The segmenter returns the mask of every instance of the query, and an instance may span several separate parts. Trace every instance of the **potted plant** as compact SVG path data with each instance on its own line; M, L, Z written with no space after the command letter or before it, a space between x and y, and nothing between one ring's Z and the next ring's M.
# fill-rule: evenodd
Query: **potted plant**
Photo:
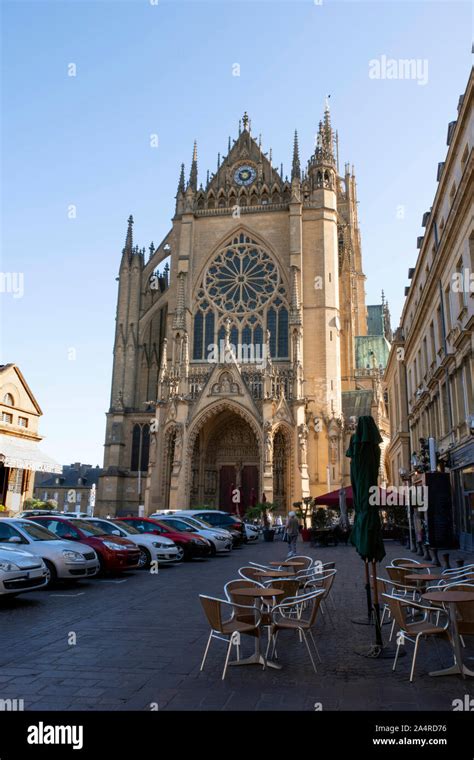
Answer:
M247 511L246 516L249 520L260 519L263 521L263 539L268 542L274 539L275 530L271 527L269 517L270 512L273 512L277 507L277 505L267 501L258 503Z
M313 499L311 496L303 497L303 502L297 502L293 503L293 507L295 508L296 516L303 521L303 526L301 530L301 537L304 542L310 542L312 534L311 529L307 527L307 520L311 515L313 503Z

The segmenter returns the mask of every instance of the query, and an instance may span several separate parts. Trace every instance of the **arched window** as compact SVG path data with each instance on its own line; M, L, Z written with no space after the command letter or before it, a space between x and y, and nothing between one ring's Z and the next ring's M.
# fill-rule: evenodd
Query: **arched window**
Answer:
M255 352L245 352L247 362L262 356L261 350L266 342L266 330L270 329L271 353L274 358L288 358L288 308L286 290L282 280L277 262L260 244L242 232L228 241L221 251L217 253L207 268L196 294L196 308L194 316L193 351L193 361L205 360L208 345L225 340L225 320L230 316L232 320L229 338L239 354L239 347L253 345Z
M149 454L150 442L150 428L148 424L144 424L142 428L142 438L141 459L140 457L141 465L141 471L145 473L148 469Z
M198 360L203 359L203 315L202 311L198 310L194 318L193 352L193 359Z
M133 426L132 437L131 466L130 468L132 472L146 472L148 469L149 454L150 434L150 428L148 424L141 425L137 423Z
M281 307L279 311L278 318L278 358L288 358L288 312L285 307Z
M205 316L205 334L204 355L207 356L209 351L209 346L213 345L215 341L215 337L214 333L215 329L214 323L215 323L214 313L212 311L208 311Z
M248 324L243 328L242 333L242 344L246 346L248 346L252 345L252 333L251 329Z
M3 398L3 403L6 405L10 406L14 406L14 400L12 394L8 393L6 393Z
M272 358L276 358L277 332L277 321L276 312L274 308L270 308L267 313L267 328L270 332L270 353Z
M133 428L132 437L131 467L132 472L137 472L139 468L138 466L139 462L140 450L141 428L139 424L135 424Z

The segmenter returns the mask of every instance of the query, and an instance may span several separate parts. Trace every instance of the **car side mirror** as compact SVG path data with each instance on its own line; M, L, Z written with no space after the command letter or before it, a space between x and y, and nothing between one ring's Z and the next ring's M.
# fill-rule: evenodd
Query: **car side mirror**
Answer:
M121 535L120 531L116 530L113 530L111 533L111 535L119 536Z
M21 538L17 536L13 536L8 539L8 543L11 543L18 544L22 543Z
M67 540L75 540L75 535L74 537L71 533L68 533L64 534L63 538Z

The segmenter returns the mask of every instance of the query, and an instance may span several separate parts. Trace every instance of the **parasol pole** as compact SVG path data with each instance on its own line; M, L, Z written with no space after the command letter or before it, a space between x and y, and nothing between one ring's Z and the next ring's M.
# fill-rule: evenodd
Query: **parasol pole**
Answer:
M374 620L376 632L376 645L383 648L383 643L380 620L380 610L378 594L378 587L376 567L376 561L374 558L372 561L372 570L374 582ZM366 560L366 567L368 572L368 563Z
M372 606L371 589L369 573L369 563L368 559L364 559L365 569L365 577L366 583L365 585L367 601L368 619L368 624L371 624L372 620Z

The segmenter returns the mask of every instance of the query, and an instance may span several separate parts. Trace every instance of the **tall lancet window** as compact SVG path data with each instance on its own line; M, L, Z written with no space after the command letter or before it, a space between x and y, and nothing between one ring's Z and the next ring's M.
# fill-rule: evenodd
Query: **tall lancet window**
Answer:
M142 424L136 423L133 428L132 435L131 468L130 466L131 471L136 472L140 471L145 473L148 469L149 452L150 438L150 428L149 424Z

